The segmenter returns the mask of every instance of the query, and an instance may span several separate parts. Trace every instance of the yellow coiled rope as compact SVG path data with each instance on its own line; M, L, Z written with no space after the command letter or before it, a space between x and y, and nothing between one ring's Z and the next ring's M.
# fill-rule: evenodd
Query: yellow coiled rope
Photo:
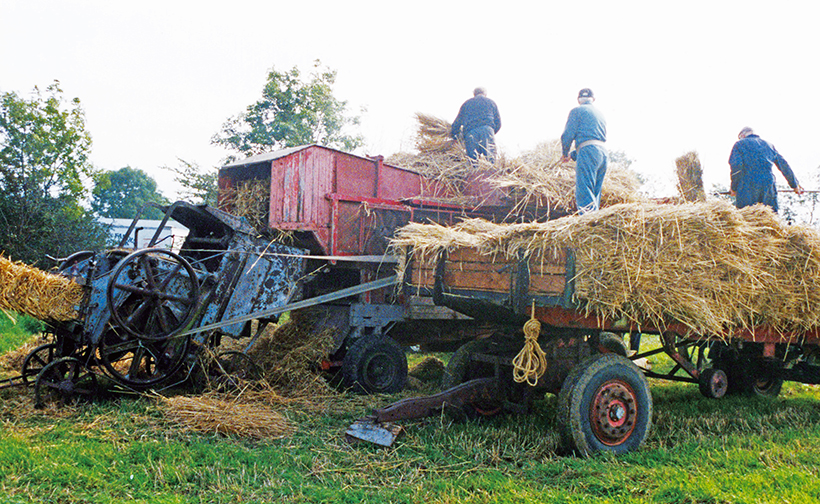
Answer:
M514 367L513 372L514 381L517 383L527 382L530 386L535 386L541 376L545 373L547 366L546 356L537 341L540 334L541 326L540 322L534 317L534 302L533 302L531 318L525 324L523 328L525 339L524 347L512 361Z

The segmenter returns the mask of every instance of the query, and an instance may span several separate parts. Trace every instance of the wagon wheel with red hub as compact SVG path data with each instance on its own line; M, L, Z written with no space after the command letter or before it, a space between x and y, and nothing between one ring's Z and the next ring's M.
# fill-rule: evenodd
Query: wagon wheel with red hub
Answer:
M49 403L58 402L65 404L70 404L79 399L89 399L95 396L98 392L96 375L81 363L79 359L72 357L63 357L49 363L42 368L38 374L35 383L35 407L40 408Z
M602 354L593 356L576 365L565 380L558 397L557 423L564 447L583 456L587 456L599 452L625 453L638 448L645 440L651 428L652 400L647 381L640 369L625 357L614 354Z
M195 315L199 299L199 286L196 274L189 262L180 256L168 250L158 249L142 249L127 256L118 263L111 276L107 290L107 301L111 311L111 317L115 325L132 335L143 340L158 341L174 335L186 327Z

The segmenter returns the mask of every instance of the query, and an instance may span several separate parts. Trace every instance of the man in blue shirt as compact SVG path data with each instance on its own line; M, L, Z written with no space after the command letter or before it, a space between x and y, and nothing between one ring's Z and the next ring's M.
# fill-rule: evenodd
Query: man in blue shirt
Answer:
M731 187L730 194L736 197L736 208L741 208L759 203L770 206L774 211L778 212L777 192L772 167L774 163L782 173L790 187L799 195L803 193L803 189L798 182L792 170L786 161L777 151L772 144L762 139L749 127L743 127L738 136L739 140L734 144L729 160L731 171Z
M562 162L570 162L570 148L575 142L576 168L576 205L580 214L599 209L602 185L606 173L608 160L605 147L606 135L606 122L602 113L593 105L594 97L592 90L585 88L579 91L578 100L579 106L574 108L570 112L561 140L563 156Z
M474 90L474 97L464 102L461 107L451 129L451 137L456 138L463 136L468 157L476 161L479 155L485 156L493 164L495 159L495 142L494 135L500 130L501 124L498 108L494 101L486 97L486 89L479 87Z

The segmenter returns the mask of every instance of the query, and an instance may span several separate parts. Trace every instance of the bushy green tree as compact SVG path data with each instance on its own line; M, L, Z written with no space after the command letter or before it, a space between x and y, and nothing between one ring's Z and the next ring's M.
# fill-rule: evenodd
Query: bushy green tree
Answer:
M92 192L91 208L98 216L112 218L134 218L146 203L155 203L161 205L167 205L169 200L157 191L157 182L144 171L127 166L118 170L100 173L97 179L96 184ZM161 219L165 214L155 207L148 206L140 217L146 219Z
M197 204L206 204L212 206L217 206L218 194L218 170L214 168L210 169L201 168L198 164L179 159L179 167L162 167L175 174L175 181L181 185L183 189L180 193L181 199Z
M347 115L347 102L338 100L333 94L336 72L323 67L318 60L314 64L314 71L308 80L303 80L300 70L296 67L283 72L271 68L260 100L247 107L245 112L229 119L212 139L212 143L235 151L243 157L313 143L350 151L355 149L363 144L362 136L347 134L348 127L359 125L359 117ZM232 155L226 160L231 161L237 158Z
M74 98L66 105L58 80L43 91L35 87L29 100L12 91L0 94L0 247L4 254L12 258L45 267L48 263L46 255L65 256L78 250L102 246L107 234L106 229L94 221L93 216L78 203L87 195L86 183L95 175L88 157L91 146L91 138L85 127L85 117L78 98Z

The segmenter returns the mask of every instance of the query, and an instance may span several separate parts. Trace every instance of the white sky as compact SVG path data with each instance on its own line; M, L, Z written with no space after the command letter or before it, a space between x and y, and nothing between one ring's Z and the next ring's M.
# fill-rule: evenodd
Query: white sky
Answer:
M112 170L128 165L151 173L166 196L175 197L172 176L158 167L178 165L177 159L215 167L228 152L209 143L224 121L260 98L269 68L287 70L296 65L307 75L315 58L338 73L335 95L348 103L352 114L364 107L362 130L370 156L412 150L416 124L413 114L420 111L452 121L461 103L481 84L499 106L503 126L496 138L503 152L514 155L560 135L579 88L591 87L608 122L608 146L636 160L635 168L661 186L674 179L674 159L691 150L699 151L707 190L714 184L729 185L728 156L740 128L748 124L780 150L806 189L814 189L820 154L813 118L820 117L820 107L814 93L819 76L816 2L787 0L627 1L416 1L412 2L296 0L283 1L142 0L138 3L105 0L0 0L0 92L13 91L27 97L36 84L42 89L58 78L67 98L80 97L93 140L92 160L97 168Z

